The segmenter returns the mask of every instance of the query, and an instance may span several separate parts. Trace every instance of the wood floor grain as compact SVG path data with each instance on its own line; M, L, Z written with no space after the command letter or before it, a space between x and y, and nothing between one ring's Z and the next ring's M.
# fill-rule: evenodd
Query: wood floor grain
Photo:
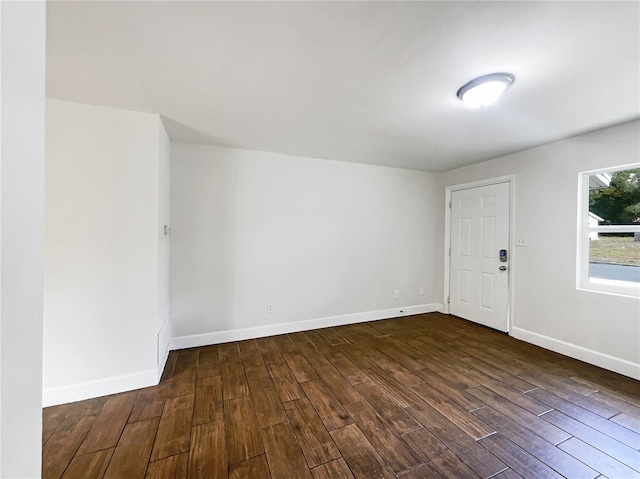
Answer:
M159 386L44 409L43 413L43 477L47 479L210 479L370 479L374 478L431 479L492 478L499 479L586 478L640 479L640 382L562 356L455 317L433 313L170 352Z
M210 422L192 427L191 443L189 455L188 476L189 479L205 479L226 476L227 472L226 444L225 440L223 410L219 409L215 418Z
M127 425L124 430L120 439L104 476L107 479L116 479L124 477L135 479L144 479L146 470L145 459L149 459L158 428L159 418L152 418L147 420L135 422Z
M189 451L189 447L192 425L194 394L168 399L165 403L154 445L151 460L155 460Z

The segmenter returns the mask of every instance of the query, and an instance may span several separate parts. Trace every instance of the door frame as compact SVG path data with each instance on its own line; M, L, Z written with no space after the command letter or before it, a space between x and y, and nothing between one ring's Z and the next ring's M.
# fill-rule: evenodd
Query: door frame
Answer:
M450 275L451 259L450 255L451 237L451 210L450 205L453 191L456 191L504 183L509 183L509 226L508 243L509 257L507 304L507 334L509 334L512 328L513 318L513 311L512 307L514 290L513 285L513 280L515 268L515 257L514 253L515 241L515 233L514 229L515 219L515 175L514 174L474 181L460 184L448 185L445 188L445 199L444 258L444 278L443 313L450 314L450 305L449 301L450 291Z

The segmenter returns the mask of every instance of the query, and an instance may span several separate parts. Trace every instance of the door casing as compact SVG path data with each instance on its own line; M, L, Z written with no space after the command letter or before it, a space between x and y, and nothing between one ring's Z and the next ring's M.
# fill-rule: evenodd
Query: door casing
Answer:
M510 204L509 221L509 236L508 240L509 256L509 276L507 298L507 311L508 333L509 335L513 324L513 301L514 293L513 280L516 269L516 255L514 254L515 240L514 223L515 225L515 175L507 175L465 183L446 186L445 191L445 216L444 261L444 281L443 312L450 315L450 307L449 303L450 291L450 275L451 259L449 255L449 251L451 242L451 210L449 206L451 201L453 191L468 189L502 183L509 183L509 200Z

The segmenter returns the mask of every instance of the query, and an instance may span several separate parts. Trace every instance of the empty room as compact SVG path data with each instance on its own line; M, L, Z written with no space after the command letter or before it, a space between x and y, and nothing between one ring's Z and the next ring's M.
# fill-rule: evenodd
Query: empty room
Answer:
M220 1L1 1L0 155L0 478L91 479L227 479L520 478L633 479L640 477L640 2L418 1L414 2Z

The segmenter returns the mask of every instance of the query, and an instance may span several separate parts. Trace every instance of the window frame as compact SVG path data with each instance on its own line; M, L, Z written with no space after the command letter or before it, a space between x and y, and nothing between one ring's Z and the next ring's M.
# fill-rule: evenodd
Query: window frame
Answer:
M613 173L624 170L640 168L640 162L621 166L587 171L579 173L578 189L579 193L578 204L577 253L577 289L581 290L634 297L640 297L640 284L628 281L600 279L598 278L590 279L589 274L590 252L590 233L631 233L640 232L640 225L607 225L589 226L589 176L604 173Z

